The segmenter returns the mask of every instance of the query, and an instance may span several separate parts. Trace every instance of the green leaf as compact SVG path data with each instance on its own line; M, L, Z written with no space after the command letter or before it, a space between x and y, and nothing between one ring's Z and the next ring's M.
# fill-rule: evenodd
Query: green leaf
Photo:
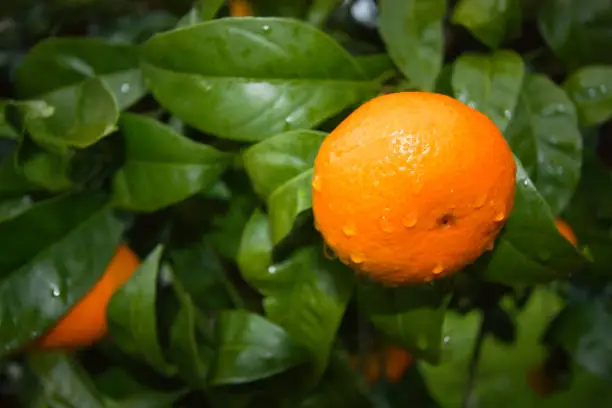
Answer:
M174 406L174 403L187 393L186 391L172 392L165 392L147 391L147 392L134 395L111 404L110 408L166 408Z
M282 373L303 363L308 359L308 353L298 344L280 327L259 315L240 310L222 311L218 317L215 331L217 335L218 348L209 379L212 385L242 384L266 378Z
M361 281L358 287L358 297L360 309L368 317L375 327L395 342L417 356L432 362L437 362L440 356L442 326L446 309L443 294L439 287L430 285L409 286L401 287L385 287L373 282Z
M191 26L208 20L212 20L224 4L224 0L198 0L192 9L179 20L177 24L177 28L182 28Z
M292 228L295 220L299 213L312 207L311 190L313 171L314 170L310 169L294 177L276 189L270 196L267 202L270 220L270 225L272 242L276 244L288 235Z
M94 284L102 274L112 257L119 242L123 226L109 211L106 198L98 194L84 193L42 201L15 217L0 223L0 283L0 357L39 337L73 306Z
M531 404L537 397L527 384L527 371L543 361L546 351L541 342L541 338L552 316L556 314L562 305L559 297L551 291L544 289L537 289L531 296L524 308L520 309L506 298L502 305L505 311L515 318L517 335L516 342L509 344L501 341L489 334L484 338L475 373L471 401L479 401L477 406L506 408L539 406ZM468 380L468 368L482 319L480 312L471 312L463 316L455 312L447 312L443 330L442 364L434 366L423 361L419 361L419 369L423 374L427 387L442 408L459 408L463 406L463 400Z
M343 0L314 0L308 12L307 21L311 24L318 26L323 26L330 15L336 8L342 4Z
M84 81L91 81L93 77L97 77L104 82L105 86L112 94L121 110L128 108L140 99L146 93L139 68L139 54L138 49L135 45L117 44L94 38L49 38L37 44L28 54L17 69L15 76L17 91L20 98L27 99L38 98L42 95L50 94L58 92L67 96L76 94ZM70 90L66 88L75 88Z
M565 92L545 76L536 74L526 77L514 118L506 130L505 135L515 155L520 159L539 191L551 207L554 214L559 214L566 206L574 193L579 179L582 160L582 138L578 127L575 107Z
M592 126L599 125L612 118L612 65L607 66L589 66L581 69L573 73L565 82L563 86L565 90L576 106L581 124L588 126Z
M156 35L143 46L143 72L147 82L157 100L172 113L199 130L224 138L245 141L259 141L278 133L298 128L312 128L346 108L371 97L377 92L380 85L367 79L353 58L326 34L303 22L279 18L242 17L218 19L193 26Z
M316 156L320 146L327 134L322 132L307 130L296 130L279 134L254 145L244 152L243 157L245 169L252 183L254 189L263 199L267 199L274 190L292 178L313 167Z
M103 398L93 385L84 369L72 358L62 353L37 353L28 355L28 364L42 385L42 394L40 398L44 398L45 406L53 407L78 408L82 407L95 408L106 408Z
M602 295L595 296L584 293L582 297L568 304L557 317L551 327L550 335L554 343L562 347L570 354L577 364L581 365L587 372L609 380L612 376L612 346L609 341L612 331L612 314L610 310L610 298Z
M0 201L0 222L2 222L15 217L19 215L29 209L33 204L33 202L30 196L26 195L18 198L9 199Z
M446 11L446 0L380 0L379 5L379 16L378 21L380 34L387 48L389 54L401 72L419 89L429 91L433 89L442 66L444 45L443 21Z
M211 231L206 235L220 255L228 259L236 260L241 236L244 228L252 212L258 204L256 196L246 189L234 192L229 202L229 206L226 212L213 218Z
M273 244L271 240L269 223L268 218L261 210L256 209L251 216L244 229L240 244L237 261L242 277L252 286L258 290L263 294L270 293L276 286L276 280L272 275L268 273L268 269L271 265Z
M519 33L521 22L521 10L520 0L460 0L454 10L451 20L452 23L464 26L467 29L480 41L491 48L497 48L505 39Z
M14 153L9 155L0 161L0 197L15 197L31 191L36 190L37 186L30 182L17 167L17 162L16 157L18 156Z
M48 191L57 192L70 189L74 184L70 176L72 168L72 159L74 155L74 151L66 151L62 153L53 153L41 148L26 136L22 141L17 153L17 160L16 165L20 174L26 179L28 183Z
M269 267L267 280L279 286L277 290L265 292L264 307L267 317L281 326L295 339L310 351L314 360L317 374L321 375L326 370L330 352L347 305L353 291L354 281L354 272L339 262L332 262L323 255L322 247L311 247L301 249L285 262Z
M170 343L169 352L173 362L176 364L179 373L190 386L201 389L205 387L207 383L207 378L214 351L211 342L212 338L203 338L201 331L207 322L204 319L199 310L195 307L191 297L186 293L182 285L175 282L174 286L181 304L181 308L172 324L170 331Z
M147 257L126 283L111 297L107 310L107 315L109 330L113 340L123 351L147 363L158 372L165 374L170 374L174 373L174 368L166 362L158 340L156 310L157 277L159 269L159 264L163 249L159 244Z
M612 63L612 54L601 51L612 48L612 36L609 30L609 23L612 19L612 2L608 0L592 0L588 1L574 0L545 0L539 8L538 21L539 30L545 41L558 57L572 68L592 64L607 64Z
M84 148L93 144L114 131L119 113L115 98L105 83L97 77L85 79L77 85L56 90L38 97L39 101L43 101L53 110L49 116L26 115L24 119L25 126L32 138L42 145L60 152L69 147Z
M554 222L554 216L549 207L542 198L529 178L521 164L517 162L516 189L514 207L497 241L494 251L483 255L474 266L487 280L514 285L531 284L548 282L556 279L567 278L571 273L580 269L586 261L577 250L559 233Z
M451 81L454 96L462 102L486 114L497 126L503 132L513 116L518 100L524 76L525 68L522 58L513 51L499 51L489 55L470 53L465 53L457 58L453 66L453 71Z
M372 55L357 56L355 59L367 77L373 80L385 77L395 71L395 66L392 59L386 54L370 54Z
M211 186L228 165L230 156L217 150L210 146L198 143L176 133L170 128L151 118L134 114L123 114L121 124L126 146L126 162L113 178L113 197L116 205L130 210L150 212L169 206Z
M16 140L18 139L18 135L12 127L6 120L4 111L7 103L0 100L0 139L11 139Z

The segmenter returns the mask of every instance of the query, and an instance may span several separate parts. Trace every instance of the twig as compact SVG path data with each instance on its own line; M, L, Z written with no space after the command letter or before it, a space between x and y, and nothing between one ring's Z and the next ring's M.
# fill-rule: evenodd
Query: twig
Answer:
M486 335L486 328L487 314L485 313L475 342L473 352L468 369L468 376L462 406L462 408L469 408L471 400L478 367L478 363L484 339Z

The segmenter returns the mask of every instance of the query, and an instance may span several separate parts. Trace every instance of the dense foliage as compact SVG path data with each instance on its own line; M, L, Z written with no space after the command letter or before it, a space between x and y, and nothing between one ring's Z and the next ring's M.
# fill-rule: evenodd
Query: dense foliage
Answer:
M378 0L251 1L254 17L232 17L224 1L1 0L0 11L0 323L0 404L30 407L387 407L612 407L612 183L612 0ZM362 279L328 253L313 226L310 195L313 159L322 140L353 108L380 93L423 89L448 94L487 114L504 133L519 163L515 207L493 250L455 276L423 285L390 288ZM93 347L69 352L38 352L27 346L54 324L93 286L120 242L127 242L144 260L139 270L112 298L108 309L109 337ZM382 380L370 386L348 359L382 349L386 343L403 346L416 361L397 384ZM574 228L580 244L576 249L555 229L554 218L562 217Z

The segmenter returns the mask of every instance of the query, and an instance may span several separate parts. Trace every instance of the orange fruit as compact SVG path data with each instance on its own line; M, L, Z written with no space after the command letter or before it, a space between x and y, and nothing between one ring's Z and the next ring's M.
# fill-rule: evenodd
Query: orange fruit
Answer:
M508 144L494 123L483 114L448 96L425 92L401 92L379 96L360 106L326 137L315 160L312 188L315 223L330 248L345 263L376 280L393 284L425 282L455 272L472 262L486 250L492 248L496 237L512 209L514 201L516 164Z
M542 397L549 396L555 392L555 387L554 382L550 375L547 374L542 366L537 366L527 371L527 382L531 389L537 394Z
M231 0L229 3L230 15L234 17L244 17L253 15L253 11L251 6L248 1L244 0Z
M412 362L412 356L403 348L396 346L389 346L383 350L382 355L378 352L367 354L361 363L358 357L353 357L351 360L353 366L356 370L360 368L366 379L369 384L373 384L380 380L381 375L384 371L385 379L391 383L398 383Z
M559 232L575 247L576 247L578 243L577 238L572 229L567 222L560 218L556 218L555 221L556 226Z
M55 349L62 348L71 349L83 346L89 346L101 339L107 332L106 310L109 301L113 294L129 279L139 266L139 258L125 245L120 244L102 276L89 292L70 309L66 315L61 318L57 324L53 327L35 343L35 348L42 349Z

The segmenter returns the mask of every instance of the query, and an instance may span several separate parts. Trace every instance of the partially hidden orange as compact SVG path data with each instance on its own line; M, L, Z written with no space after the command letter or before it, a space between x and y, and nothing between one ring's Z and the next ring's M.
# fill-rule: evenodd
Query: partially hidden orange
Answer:
M398 383L412 363L412 356L404 348L397 346L389 346L381 351L368 354L361 359L358 357L352 357L351 362L354 368L361 371L370 385L378 382L383 375L385 380L391 383Z
M429 92L399 92L377 97L359 107L328 135L322 144L315 161L312 186L315 223L331 250L345 263L375 280L390 284L420 283L451 274L471 263L485 251L492 248L496 237L513 208L516 166L512 152L500 131L487 116L451 97Z
M556 218L555 221L556 226L559 232L575 247L577 246L578 242L577 238L573 231L571 227L567 222L560 218Z
M34 348L41 349L73 349L94 344L102 338L107 332L107 325L106 312L108 303L113 294L129 279L139 266L139 259L127 245L120 245L101 277L88 293L81 299L50 330L35 342Z
M231 17L243 17L252 16L253 12L252 8L250 4L247 0L230 0L229 4L230 12Z

